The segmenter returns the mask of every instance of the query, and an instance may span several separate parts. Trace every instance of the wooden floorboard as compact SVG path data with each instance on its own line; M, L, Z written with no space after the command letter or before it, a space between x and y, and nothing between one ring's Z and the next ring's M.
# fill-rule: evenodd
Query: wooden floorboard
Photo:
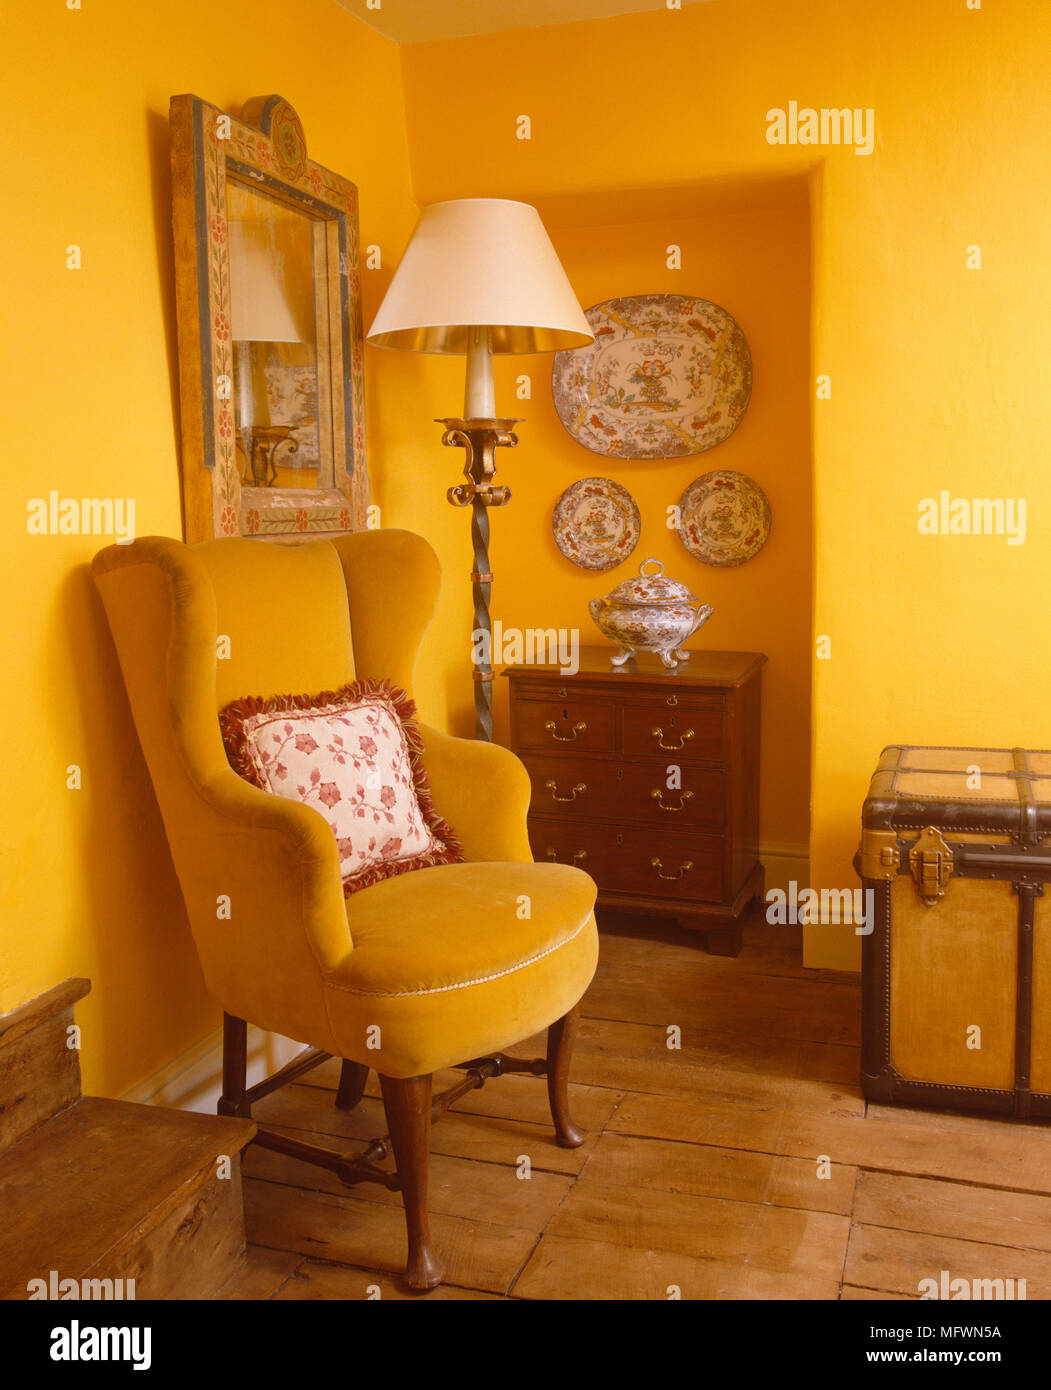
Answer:
M543 1080L522 1074L499 1078L464 1097L432 1131L431 1225L447 1271L446 1283L426 1299L646 1300L915 1300L926 1278L1026 1279L1029 1299L1051 1297L1051 1125L867 1105L858 1086L860 987L858 977L803 968L798 933L755 917L746 927L744 952L736 959L707 956L696 937L667 924L603 917L600 970L583 1006L571 1091L575 1115L589 1135L580 1150L563 1150L553 1141ZM406 1253L400 1197L373 1183L347 1189L331 1174L253 1146L243 1160L249 1257L223 1298L302 1300L410 1299L399 1274ZM254 1107L257 1122L338 1150L358 1150L386 1128L375 1075L359 1107L348 1115L333 1106L339 1065L331 1061ZM510 1049L518 1056L543 1055L543 1036Z
M381 1204L356 1196L336 1196L252 1179L245 1182L245 1208L249 1237L253 1242L323 1260L396 1274L405 1266L406 1248L403 1213L398 1206ZM431 1215L431 1228L451 1283L482 1292L506 1293L536 1246L538 1233L510 1226L439 1215Z
M447 1281L424 1295L407 1289L399 1278L386 1273L305 1260L274 1296L277 1301L352 1301L356 1300L441 1301L500 1301L500 1296L457 1286Z
M864 1225L853 1225L843 1277L852 1284L916 1297L922 1279L939 1280L943 1269L953 1279L1026 1279L1026 1299L1047 1300L1051 1295L1051 1255L1044 1252L1022 1251L1011 1247Z
M518 1178L518 1165L484 1162L434 1153L430 1165L429 1208L434 1213L542 1231L569 1191L575 1179L571 1176L532 1169L528 1180ZM245 1176L344 1197L352 1194L333 1173L317 1167L310 1167L277 1152L254 1148L246 1159ZM402 1210L401 1195L376 1184L360 1184L353 1192L353 1196Z
M818 1166L810 1161L706 1144L656 1140L607 1132L599 1137L585 1176L612 1189L618 1187L678 1193L847 1215L851 1214L857 1169L845 1165L829 1164L827 1178L817 1179Z

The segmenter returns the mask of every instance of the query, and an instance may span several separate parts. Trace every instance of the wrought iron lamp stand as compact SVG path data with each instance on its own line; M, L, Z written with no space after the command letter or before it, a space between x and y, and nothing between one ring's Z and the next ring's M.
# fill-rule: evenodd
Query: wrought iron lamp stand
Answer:
M490 530L488 508L505 505L511 498L511 489L491 484L496 471L495 450L499 446L514 447L519 441L512 428L520 420L509 418L451 418L436 421L446 427L442 439L443 445L464 448L466 455L464 473L468 481L449 488L446 496L451 505L472 508L471 531L474 563L471 578L473 587L475 656L473 673L476 716L476 739L492 742L492 689L490 592L493 579L488 552ZM484 640L479 644L479 634L484 634Z

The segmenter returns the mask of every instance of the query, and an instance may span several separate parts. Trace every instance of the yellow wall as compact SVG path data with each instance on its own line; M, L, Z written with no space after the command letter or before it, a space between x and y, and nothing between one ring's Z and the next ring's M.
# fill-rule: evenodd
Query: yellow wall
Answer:
M31 536L26 533L27 501L36 496L135 497L137 534L181 535L177 439L178 413L167 121L169 96L189 91L234 112L251 96L280 90L301 114L311 156L360 184L363 242L400 248L414 225L398 48L328 0L237 0L144 4L139 0L86 1L78 12L56 3L4 6L7 105L20 130L4 199L3 470L4 699L9 740L0 813L0 871L4 912L0 941L0 1012L14 1007L74 973L91 977L94 991L79 1007L86 1087L117 1095L200 1040L218 1020L205 995L156 807L130 719L105 621L86 567L105 537ZM407 364L369 380L371 470L383 476L387 435L402 457L421 461L436 442L428 422L442 402L402 408L414 374ZM441 724L450 716L445 670L432 659L421 673L423 712ZM429 526L379 483L385 524ZM433 643L441 645L443 624L467 626L469 606L450 590ZM390 272L365 276L366 318L375 310ZM81 766L83 789L66 790L66 768ZM82 249L82 270L66 269L66 247ZM445 518L431 522L440 544Z
M666 461L631 461L604 457L577 443L563 428L553 406L550 356L499 361L498 412L523 416L517 448L501 456L498 478L512 486L513 502L492 516L493 612L507 628L578 628L581 643L613 649L592 624L587 602L635 574L650 554L665 562L665 573L684 582L716 612L689 647L764 651L771 659L764 676L764 748L761 840L805 860L809 830L811 551L809 376L809 231L805 180L793 206L762 211L720 209L700 216L695 206L659 222L565 225L568 215L590 218L595 202L583 198L574 209L560 203L548 219L553 240L576 292L584 306L623 294L680 292L711 299L736 317L750 344L754 381L749 407L734 433L718 447L701 455ZM758 557L740 568L716 569L692 557L667 525L667 512L695 477L715 468L736 469L756 478L770 499L774 520L770 539ZM558 497L573 481L587 476L610 477L628 489L639 506L643 526L637 548L625 563L603 574L583 570L561 555L551 535L551 513ZM497 680L495 735L507 741L507 682ZM517 400L516 379L522 371L531 377L532 399ZM668 269L667 247L680 248L682 269ZM622 201L613 215L623 218L627 209Z
M891 741L1048 745L1042 694L1051 677L1051 655L1039 604L1051 581L1051 559L1043 519L1051 509L1047 414L1051 344L1046 142L1051 103L1047 74L1051 13L1044 0L1014 0L971 11L964 0L889 0L876 6L825 0L717 0L673 11L406 48L404 70L415 185L420 201L485 194L526 199L768 177L814 168L813 372L831 375L832 398L813 407L815 552L814 635L831 637L831 660L814 661L812 879L816 886L851 886L861 800L880 748ZM917 528L918 502L944 488L961 497L1027 497L1030 523L1026 545L1008 548L1004 537L923 537ZM810 106L875 108L875 152L768 145L766 112L794 100ZM859 947L851 929L810 930L808 961L856 966ZM965 269L966 247L981 245L983 269ZM531 116L532 140L515 139L516 117ZM449 73L470 73L470 83L449 82Z

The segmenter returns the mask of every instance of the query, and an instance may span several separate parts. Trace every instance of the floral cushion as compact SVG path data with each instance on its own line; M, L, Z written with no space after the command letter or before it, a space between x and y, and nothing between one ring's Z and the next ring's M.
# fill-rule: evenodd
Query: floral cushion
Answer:
M415 718L415 706L406 694L386 682L362 681L323 694L240 699L226 706L218 717L230 765L245 779L264 790L311 805L324 815L337 838L345 896L400 872L463 860L461 848L453 830L435 811L422 762L423 744Z

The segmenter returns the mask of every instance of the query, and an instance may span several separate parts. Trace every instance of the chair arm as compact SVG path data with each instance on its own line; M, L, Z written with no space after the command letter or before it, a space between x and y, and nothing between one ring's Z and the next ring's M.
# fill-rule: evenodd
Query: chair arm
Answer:
M531 794L529 776L522 762L512 753L499 745L450 736L423 725L419 726L425 745L423 763L436 808L458 834L467 861L531 862L533 857L528 842L526 819Z
M327 1030L322 981L352 950L336 840L323 816L310 806L260 790L228 768L218 770L198 786L191 804L166 821L173 855L208 987L228 1012L292 1037L325 1046Z
M203 822L198 831L207 834L210 860L222 863L222 875L230 875L251 886L253 895L261 904L270 904L272 917L276 897L286 897L290 872L298 879L296 905L312 952L320 963L342 958L350 944L343 892L339 852L331 827L319 811L298 801L259 789L228 768L216 772L199 790ZM217 871L212 866L208 877L214 881Z

